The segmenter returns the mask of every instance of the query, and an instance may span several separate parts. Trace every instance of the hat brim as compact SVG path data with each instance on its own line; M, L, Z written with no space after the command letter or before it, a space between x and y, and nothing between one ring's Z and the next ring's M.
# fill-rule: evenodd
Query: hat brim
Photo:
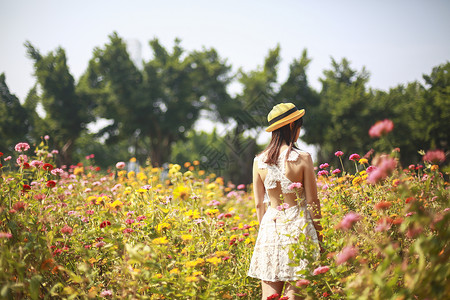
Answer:
M301 109L278 121L272 124L264 130L266 130L266 132L271 132L284 126L295 121L300 118L305 114L305 110L303 109Z

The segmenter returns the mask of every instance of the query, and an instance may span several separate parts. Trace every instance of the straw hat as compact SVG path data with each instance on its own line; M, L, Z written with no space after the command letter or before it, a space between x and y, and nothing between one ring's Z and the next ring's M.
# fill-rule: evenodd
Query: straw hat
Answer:
M293 103L281 103L274 106L268 115L267 120L268 118L269 127L265 129L267 132L271 132L297 120L302 117L305 113L305 109L298 110Z

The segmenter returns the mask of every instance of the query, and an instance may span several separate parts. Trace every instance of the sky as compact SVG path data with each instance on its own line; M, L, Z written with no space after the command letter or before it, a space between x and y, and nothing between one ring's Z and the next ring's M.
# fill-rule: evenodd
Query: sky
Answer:
M142 45L141 55L143 59L150 59L151 53L148 42L155 37L166 47L172 48L175 38L181 39L181 45L188 51L214 47L236 72L240 68L245 71L254 70L262 65L269 50L279 44L281 48L281 60L278 77L281 84L287 77L290 63L301 56L302 50L306 48L312 61L307 72L311 85L317 90L321 88L319 80L325 70L331 67L331 57L339 61L343 58L349 59L352 68L359 70L365 67L371 74L368 86L377 89L387 90L395 86L422 79L422 75L431 73L433 67L450 61L450 1L446 0L289 0L241 0L213 1L209 0L173 1L134 0L130 1L104 0L79 0L75 1L47 0L16 0L12 1L0 0L0 73L5 73L10 91L22 101L35 82L32 62L26 55L24 42L29 41L44 54L61 47L65 49L71 73L77 80L86 69L94 48L101 47L108 42L108 35L115 31L125 40Z

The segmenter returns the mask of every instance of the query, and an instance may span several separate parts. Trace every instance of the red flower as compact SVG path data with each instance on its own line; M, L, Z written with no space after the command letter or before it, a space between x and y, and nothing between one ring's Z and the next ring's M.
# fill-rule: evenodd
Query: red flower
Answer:
M275 293L267 297L267 300L270 300L275 299L279 297L279 294Z
M323 295L323 297L327 297L332 294L328 294L327 292L324 292Z
M25 169L29 169L30 168L30 164L26 162L24 162L22 166L24 170Z
M107 220L105 221L104 221L100 224L100 228L103 228L107 226L111 225L111 222Z
M349 160L353 160L355 161L360 159L360 155L355 153L351 155L350 154Z
M289 297L288 296L284 296L280 298L278 299L280 300L289 300Z
M13 205L13 209L16 211L21 211L25 210L25 208L27 204L25 202L21 201L18 202Z
M61 233L64 234L71 234L73 231L73 229L69 226L67 224L61 229Z
M47 171L51 171L53 168L53 166L51 164L47 163L46 162L43 166L43 169Z
M29 190L31 190L31 186L30 186L26 184L24 184L23 187L22 191L25 192Z
M4 155L1 151L0 153L0 157Z
M248 294L244 293L237 293L236 295L239 297L244 297Z
M393 204L390 202L386 201L382 201L374 205L374 208L377 210L382 210L387 209Z
M47 181L46 186L50 188L52 188L56 186L56 182L52 180L48 180L50 181Z
M337 151L335 152L335 156L340 157L344 154L343 152L339 150L340 151Z

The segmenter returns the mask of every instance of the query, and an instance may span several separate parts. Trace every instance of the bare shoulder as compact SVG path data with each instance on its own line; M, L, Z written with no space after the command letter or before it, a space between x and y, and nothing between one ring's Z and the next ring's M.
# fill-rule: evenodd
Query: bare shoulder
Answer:
M298 155L298 159L294 162L297 164L302 165L309 165L312 160L311 154L307 152L299 150L295 149L297 150L295 150Z

